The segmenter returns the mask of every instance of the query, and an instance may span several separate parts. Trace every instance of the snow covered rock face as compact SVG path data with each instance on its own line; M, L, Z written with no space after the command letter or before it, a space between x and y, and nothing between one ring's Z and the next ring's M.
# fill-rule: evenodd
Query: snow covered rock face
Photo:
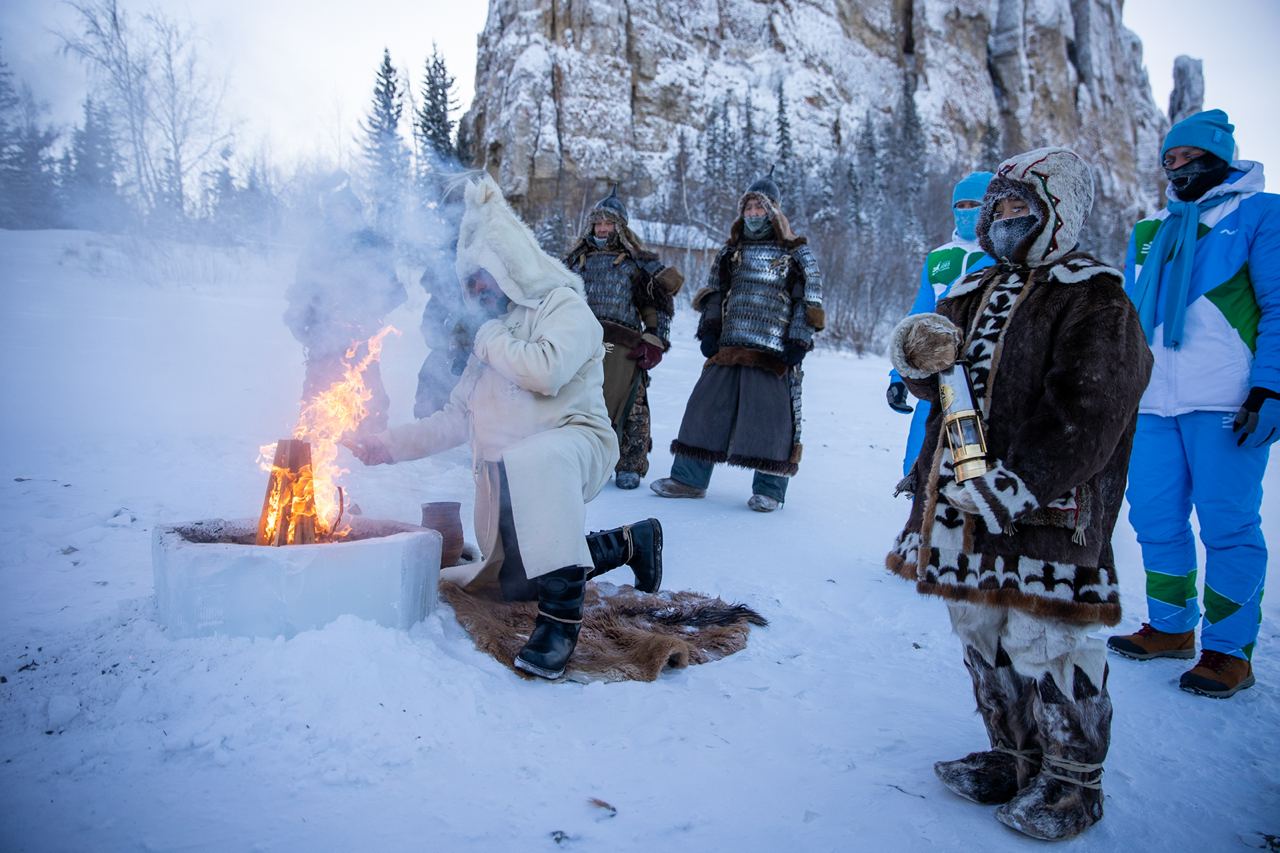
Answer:
M216 634L242 636L292 636L303 630L320 628L346 613L389 627L407 629L436 608L442 539L436 531L397 522L352 518L352 535L345 541L323 544L275 547L255 545L256 521L251 519L224 521L220 519L157 527L153 535L153 563L157 617L173 638Z
M479 43L475 102L463 122L474 144L475 163L491 170L511 199L527 210L589 181L623 180L638 210L670 193L678 136L683 130L692 142L695 174L700 171L699 139L718 99L731 92L740 106L751 93L763 159L772 158L778 83L784 84L797 163L836 164L849 156L868 120L883 137L902 122L904 98L912 100L922 125L921 151L882 151L882 156L910 158L914 174L947 185L975 168L992 169L1008 155L1046 145L1070 146L1096 167L1099 197L1090 237L1100 253L1122 252L1129 225L1159 204L1158 145L1167 123L1152 99L1138 38L1121 25L1121 0L661 0L622 4L614 0L493 0Z

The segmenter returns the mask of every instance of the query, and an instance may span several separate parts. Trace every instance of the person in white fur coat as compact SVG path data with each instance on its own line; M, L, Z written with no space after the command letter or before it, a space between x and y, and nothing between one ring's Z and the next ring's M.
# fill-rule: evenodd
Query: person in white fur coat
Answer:
M549 679L561 676L577 641L586 577L628 562L635 570L637 589L656 591L661 579L661 528L654 519L584 538L585 506L611 478L620 451L603 399L603 330L584 298L581 279L540 249L531 231L511 210L494 181L485 174L467 185L455 266L468 298L494 316L478 329L469 361L445 408L429 417L347 445L367 465L419 459L470 441L476 487L474 530L485 558L480 564L445 572L446 578L465 586L498 579L506 599L538 599L539 613L534 630L515 662L518 668Z

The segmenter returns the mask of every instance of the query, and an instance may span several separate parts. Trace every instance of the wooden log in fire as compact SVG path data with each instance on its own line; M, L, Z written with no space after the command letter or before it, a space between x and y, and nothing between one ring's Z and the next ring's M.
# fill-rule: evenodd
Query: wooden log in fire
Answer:
M311 446L306 440L282 439L277 443L263 507L259 522L256 542L260 545L280 546L288 544L310 544L316 542L316 512L312 474Z

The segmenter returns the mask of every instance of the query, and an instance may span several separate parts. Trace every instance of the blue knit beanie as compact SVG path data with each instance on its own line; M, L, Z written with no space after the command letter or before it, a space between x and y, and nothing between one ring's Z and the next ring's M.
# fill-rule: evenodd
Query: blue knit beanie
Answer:
M981 202L986 192L987 187L994 176L991 172L973 172L957 183L954 188L952 202L953 206L963 200L969 200Z
M1221 110L1215 109L1194 114L1174 125L1165 138L1161 151L1161 157L1171 148L1181 146L1190 146L1199 148L1229 163L1234 159L1236 144L1233 136L1234 126L1229 122L1227 114Z

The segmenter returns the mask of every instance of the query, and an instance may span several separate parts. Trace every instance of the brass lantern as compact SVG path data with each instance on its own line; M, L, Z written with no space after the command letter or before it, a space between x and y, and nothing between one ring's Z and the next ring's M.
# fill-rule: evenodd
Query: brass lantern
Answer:
M938 374L939 400L942 411L942 428L954 461L954 473L958 484L986 473L990 467L987 460L987 449L981 416L976 405L968 372L964 363L959 361Z

